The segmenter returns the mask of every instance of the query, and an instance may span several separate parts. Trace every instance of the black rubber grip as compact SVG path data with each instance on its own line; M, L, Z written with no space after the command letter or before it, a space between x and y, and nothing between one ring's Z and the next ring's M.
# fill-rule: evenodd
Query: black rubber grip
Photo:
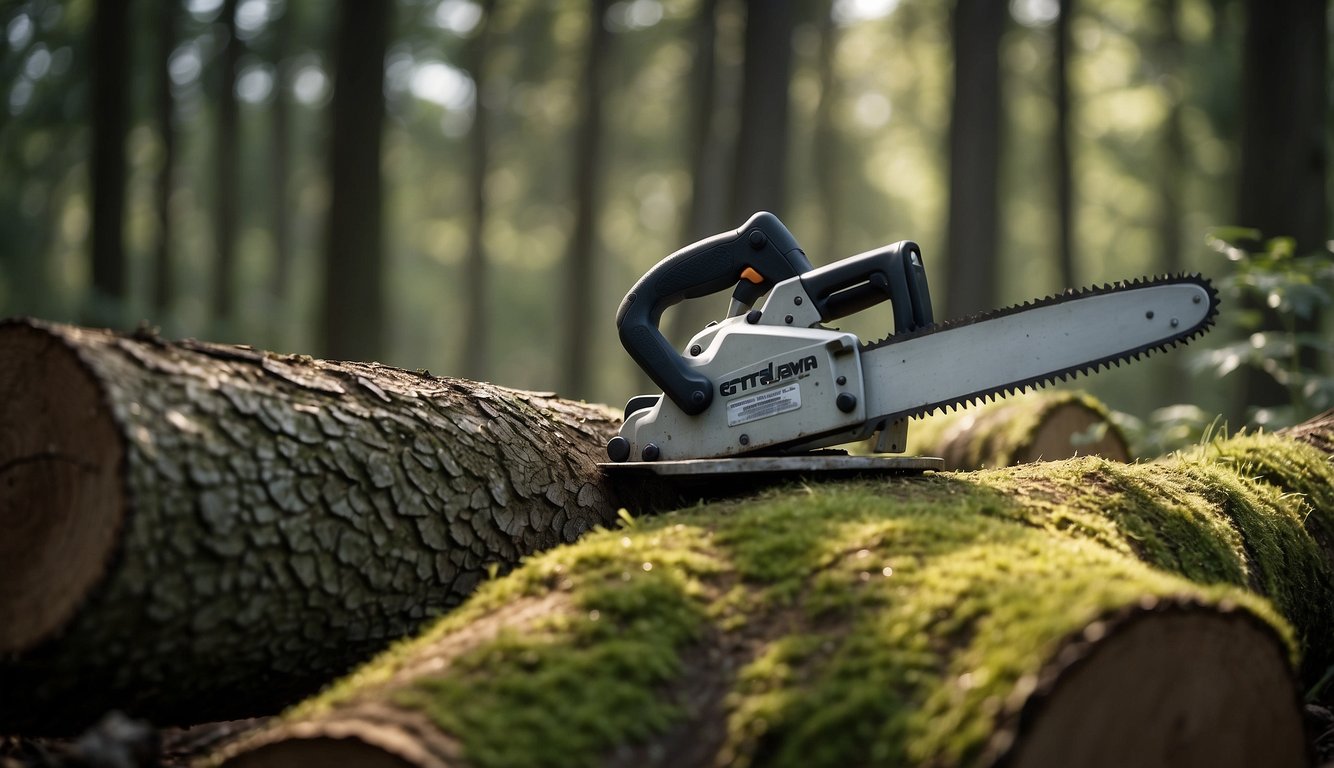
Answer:
M802 284L825 322L854 314L886 300L892 303L895 333L910 331L933 323L933 317L925 271L919 247L911 241L903 241L848 258L801 275Z
M733 297L748 307L777 283L812 270L810 263L787 228L771 213L759 212L735 231L719 234L678 250L655 265L631 288L618 309L616 320L621 342L634 360L680 409L691 416L707 409L713 398L713 383L705 376L691 369L658 329L663 310L683 300L706 296L736 285ZM748 267L762 277L758 283L740 278Z

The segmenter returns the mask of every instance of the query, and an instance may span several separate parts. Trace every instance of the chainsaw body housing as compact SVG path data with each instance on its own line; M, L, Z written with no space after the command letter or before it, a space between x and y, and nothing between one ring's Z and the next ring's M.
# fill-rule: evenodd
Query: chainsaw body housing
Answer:
M859 338L851 333L815 326L820 318L809 309L812 305L799 278L792 278L776 286L761 310L727 319L704 330L691 339L686 364L713 384L712 404L701 414L687 415L669 398L660 396L632 399L620 436L629 441L630 460L675 460L705 456L722 457L781 449L809 449L863 439L876 430L876 422L867 423Z

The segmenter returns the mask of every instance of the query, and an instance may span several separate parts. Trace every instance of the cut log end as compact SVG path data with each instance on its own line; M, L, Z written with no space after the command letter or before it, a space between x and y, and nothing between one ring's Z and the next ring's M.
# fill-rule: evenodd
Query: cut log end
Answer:
M290 768L294 766L320 766L337 765L346 768L445 768L465 764L457 741L439 732L426 717L418 713L381 706L371 705L318 722L301 722L281 725L267 732L224 749L215 762L226 768Z
M1129 448L1124 436L1111 420L1105 407L1088 396L1068 391L1029 393L946 416L933 417L924 422L921 429L912 433L910 451L943 457L947 469L966 471L1092 455L1123 462L1130 460Z
M1065 669L1052 669L1023 708L1014 727L997 732L992 748L1002 754L998 764L1016 767L1062 765L1107 766L1305 766L1303 721L1282 644L1272 629L1248 613L1176 607L1137 612L1111 626L1099 625L1089 629L1099 639L1070 645L1053 663Z
M0 654L28 649L65 624L104 573L124 516L120 474L123 447L96 384L72 351L55 337L28 325L8 324L0 329L0 532L0 617Z
M311 738L295 739L268 744L228 762L228 768L267 768L271 766L286 766L290 768L319 768L333 765L360 768L412 768L415 764L400 758L379 746L352 736L341 738L319 736Z
M1111 460L1124 462L1129 460L1129 452L1124 440L1117 430L1110 428L1106 417L1081 401L1072 401L1052 408L1031 435L1031 439L1015 459L1013 463L1026 463L1039 460L1054 460L1083 455L1101 456Z

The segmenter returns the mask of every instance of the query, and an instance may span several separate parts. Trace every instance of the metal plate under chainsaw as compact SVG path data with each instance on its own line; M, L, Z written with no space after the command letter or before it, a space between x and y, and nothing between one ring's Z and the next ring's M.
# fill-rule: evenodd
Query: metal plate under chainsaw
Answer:
M600 467L609 472L618 473L648 473L662 477L723 478L731 476L790 474L794 475L817 474L824 477L888 474L918 474L925 471L943 469L943 459L935 457L890 457L834 455L791 455L729 458L672 460L645 462L599 463Z

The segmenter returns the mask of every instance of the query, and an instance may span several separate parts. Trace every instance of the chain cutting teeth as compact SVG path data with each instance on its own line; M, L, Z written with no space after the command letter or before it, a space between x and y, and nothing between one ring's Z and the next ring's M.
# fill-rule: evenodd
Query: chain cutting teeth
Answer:
M900 334L892 334L878 341L861 346L863 352L960 327L990 320L1019 312L1092 296L1154 285L1193 284L1202 287L1208 295L1210 304L1207 314L1199 323L1182 331L1174 338L1128 350L1122 353L1029 379L1004 384L993 389L974 393L897 414L894 417L920 417L938 411L951 410L987 401L999 395L1006 396L1069 380L1073 376L1092 373L1158 352L1164 352L1201 336L1214 325L1220 301L1218 293L1209 280L1198 274L1180 274L1145 277L1077 289L1067 289L1061 293L995 310L978 313Z

